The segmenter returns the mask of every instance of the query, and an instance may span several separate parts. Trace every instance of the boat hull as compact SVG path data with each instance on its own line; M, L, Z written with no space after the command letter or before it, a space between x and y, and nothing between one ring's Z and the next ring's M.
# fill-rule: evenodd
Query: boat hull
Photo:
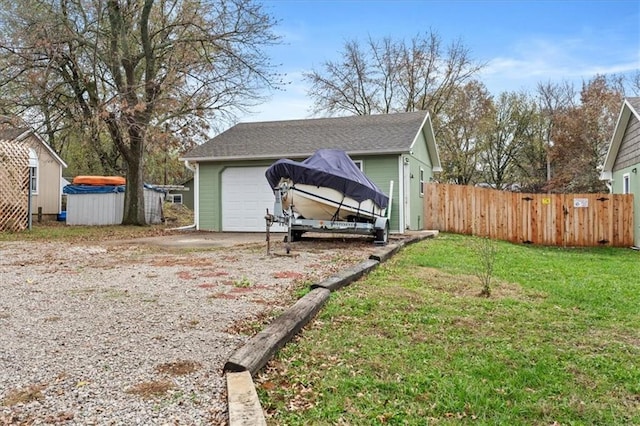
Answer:
M291 209L297 214L307 219L334 221L336 220L349 221L375 220L376 217L383 217L385 214L385 209L381 209L371 200L367 200L360 202L346 196L340 192L330 188L301 184L296 184L288 187L282 199L284 209Z
M110 186L108 185L118 186L125 185L127 180L123 177L117 176L76 176L73 180L73 185L82 185L105 186Z

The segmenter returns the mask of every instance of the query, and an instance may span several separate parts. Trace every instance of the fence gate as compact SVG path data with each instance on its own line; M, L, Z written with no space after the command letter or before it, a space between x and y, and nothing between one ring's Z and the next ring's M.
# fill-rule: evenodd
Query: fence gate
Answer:
M0 231L9 231L16 232L26 229L28 225L28 220L29 156L29 150L27 147L9 143L8 141L0 140Z

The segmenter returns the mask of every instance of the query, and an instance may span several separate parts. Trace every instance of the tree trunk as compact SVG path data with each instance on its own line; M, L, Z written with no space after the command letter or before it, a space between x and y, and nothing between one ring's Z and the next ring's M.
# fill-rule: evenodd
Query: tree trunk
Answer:
M145 214L144 199L143 157L142 153L144 145L142 139L139 135L134 136L130 134L131 140L131 151L132 155L125 156L127 165L126 180L126 187L123 220L122 225L134 225L141 226L146 225Z

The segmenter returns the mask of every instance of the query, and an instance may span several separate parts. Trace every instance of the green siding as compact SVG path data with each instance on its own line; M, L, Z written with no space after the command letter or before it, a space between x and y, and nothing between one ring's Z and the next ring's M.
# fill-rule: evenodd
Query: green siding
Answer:
M220 231L221 227L220 206L220 174L224 167L220 164L200 164L199 169L199 226L199 230Z
M241 161L229 163L200 163L199 220L199 230L219 231L222 229L221 204L221 175L226 167L248 167L269 166L274 161ZM399 155L382 155L380 156L367 156L351 157L355 161L362 160L364 173L388 195L390 181L395 181L392 196L390 229L394 232L402 231L400 227L400 187L402 183L399 179ZM413 177L409 182L410 212L410 222L407 224L411 230L417 230L423 228L424 218L424 201L420 193L420 166L424 171L425 181L428 182L433 173L425 141L421 138L415 145L413 155L408 155L409 161L410 173Z
M640 247L640 177L638 171L640 168L640 163L613 172L612 191L616 194L623 194L623 176L628 173L630 182L630 191L634 196L634 245ZM636 173L631 171L636 168Z
M190 179L182 185L186 188L183 190L174 190L170 192L173 194L182 194L182 204L192 210L194 209L194 179Z
M394 181L394 185L392 197L390 230L395 232L400 231L399 226L399 188L400 182L398 182L398 155L388 155L386 156L374 156L352 157L353 161L361 160L363 163L363 171L385 194L389 195L390 181Z
M420 170L423 169L423 177L426 184L433 176L433 169L431 160L428 151L426 141L422 132L414 145L411 154L406 157L409 159L409 197L410 201L409 210L409 222L405 225L411 230L420 230L424 228L424 197L421 193Z

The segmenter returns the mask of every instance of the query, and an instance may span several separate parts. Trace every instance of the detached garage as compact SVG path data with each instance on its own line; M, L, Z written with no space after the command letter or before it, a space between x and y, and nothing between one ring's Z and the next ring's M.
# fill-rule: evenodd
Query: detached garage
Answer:
M194 171L194 211L197 230L240 232L265 232L265 211L273 211L274 195L265 177L265 171L272 163L282 158L300 161L310 156L317 150L323 148L344 150L361 168L365 174L391 197L391 232L402 232L406 229L417 230L424 224L424 202L423 183L432 179L434 173L441 170L430 117L426 111L408 113L248 123L240 123L186 154L183 158ZM275 224L270 231L287 231L284 227L277 229ZM389 194L392 185L393 193Z

